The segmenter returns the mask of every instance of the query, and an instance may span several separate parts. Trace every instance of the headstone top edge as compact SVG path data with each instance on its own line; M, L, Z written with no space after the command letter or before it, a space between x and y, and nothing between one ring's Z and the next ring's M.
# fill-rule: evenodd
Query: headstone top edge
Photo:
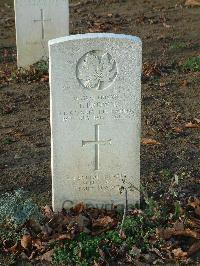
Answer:
M84 34L79 34L67 36L62 37L50 40L49 41L48 43L49 47L53 45L63 43L69 41L87 39L96 39L101 38L101 39L105 38L127 40L131 41L140 45L141 46L142 46L142 42L140 38L136 36L122 34L106 33L88 33Z

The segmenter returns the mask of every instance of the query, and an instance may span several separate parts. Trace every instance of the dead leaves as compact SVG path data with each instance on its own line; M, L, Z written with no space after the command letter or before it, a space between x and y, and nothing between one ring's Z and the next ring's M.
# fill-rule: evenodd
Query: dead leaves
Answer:
M145 62L144 62L142 66L142 77L143 81L146 81L151 79L155 77L161 77L165 76L170 73L172 66L167 66L160 64L156 63L156 62L152 64L153 63Z
M172 252L174 256L176 259L180 259L184 257L187 257L188 253L187 255L187 252L183 252L181 248L177 248L177 249L172 250Z
M42 255L37 257L37 260L43 262L43 261L50 262L51 264L52 260L52 256L54 252L54 250L53 249L48 251Z
M164 239L167 240L174 236L190 237L196 239L200 239L200 233L194 231L188 228L187 228L183 230L177 230L174 228L165 228L167 229L163 229L157 230L157 234L159 237Z
M49 75L43 75L40 79L41 82L48 82L49 80Z
M48 68L46 65L45 68L42 64L42 62L38 62L40 63L31 66L29 70L21 69L22 68L17 68L16 65L10 65L4 64L1 69L0 72L0 87L4 85L6 85L12 82L17 83L23 83L25 82L29 84L32 83L37 82L41 82L48 83L49 79ZM42 66L39 65L41 64Z
M174 128L173 127L173 131L176 133L182 133L183 131L183 129L178 127Z
M75 206L76 207L71 208L72 211L76 214L80 214L82 211L83 213L83 211L85 208L85 206L83 202L80 202L80 203Z
M19 245L18 241L14 244L11 242L7 240L4 240L3 243L4 252L9 253L11 253L16 254L19 250L20 245Z
M62 241L76 241L76 237L79 233L84 232L94 237L99 236L111 229L118 230L119 220L115 211L108 211L91 208L87 209L83 203L80 203L66 212L64 210L60 213L54 213L50 207L46 206L42 209L45 217L45 223L41 225L33 221L29 221L26 225L26 233L22 235L21 239L14 244L8 241L3 242L4 251L8 253L18 254L24 260L32 262L41 262L52 263L52 256L54 253L54 248L55 243L61 247L66 243ZM191 218L186 220L180 218L175 221L169 219L167 228L157 229L157 232L150 237L149 240L152 245L160 238L164 239L166 244L160 249L153 247L149 249L147 254L143 254L141 250L137 245L133 246L130 254L139 262L144 259L147 262L160 262L164 263L167 258L174 261L187 261L189 258L200 250L200 220L192 216L199 217L200 200L195 198L190 198L187 205L183 210L182 215L184 215L184 211L187 211ZM131 216L145 215L143 212L134 209L127 214ZM105 251L99 248L99 254L103 262L107 259ZM123 253L124 257L128 256L123 248L117 251ZM188 239L183 249L182 239ZM127 236L125 234L121 239L125 241ZM113 245L113 253L114 252L115 247ZM126 259L131 261L131 257ZM97 261L95 265L99 265Z
M200 200L196 198L190 198L187 204L184 209L184 213L187 213L187 217L184 221L180 219L173 223L173 227L168 227L164 229L157 229L157 236L160 238L165 239L170 246L168 250L170 250L176 260L186 260L192 256L196 253L200 251L200 219L199 221L200 213ZM182 247L184 243L184 250Z
M92 224L93 227L106 227L113 224L114 220L109 216L105 216L105 217L100 218L93 221Z
M188 134L189 130L195 129L199 129L200 127L200 120L196 118L192 119L190 122L184 123L186 124L179 126L181 127L176 127L172 128L173 133L174 133L178 136L184 136Z
M196 198L192 199L189 199L188 204L188 206L192 207L194 211L195 214L200 217L200 200Z
M54 214L51 208L47 205L46 206L42 208L43 214L44 214L46 218L50 219L53 218Z
M150 139L144 138L141 140L141 144L146 145L160 145L161 143L153 139Z
M185 128L190 128L188 129L196 128L200 128L200 122L196 122L195 119L193 122L189 122L185 124Z
M185 5L185 6L196 7L200 6L200 1L198 0L186 0Z
M178 239L176 241L177 245L181 244L181 240L186 238L187 240L187 248L184 252L181 247L178 247L171 250L172 253L175 259L178 260L186 259L190 257L194 254L200 250L200 233L195 231L188 228L185 229L181 227L181 228L174 226L173 228L169 228L157 230L157 236L166 240L170 240L172 238ZM190 244L191 242L192 239L192 244Z
M25 249L29 249L32 244L32 238L30 234L26 234L22 236L21 241L21 246Z
M44 220L43 225L31 220L26 223L25 228L26 233L22 235L19 241L14 244L9 241L4 241L3 248L4 246L4 252L9 253L17 254L23 259L31 262L40 261L52 262L53 247L56 243L61 246L63 245L64 241L69 241L74 239L76 235L82 232L93 235L93 236L100 235L105 232L116 227L118 223L115 216L117 211L110 212L111 216L105 210L95 209L93 208L87 209L83 203L81 202L66 212L64 210L60 213L53 213L52 209L48 206L43 207L42 210L44 216ZM50 244L53 246L50 248Z
M189 257L196 253L200 250L200 241L196 242L194 242L189 248L187 252L187 253Z
M147 79L152 76L161 76L162 71L161 71L160 67L156 64L154 64L144 63L142 67L143 72L143 76L146 80Z

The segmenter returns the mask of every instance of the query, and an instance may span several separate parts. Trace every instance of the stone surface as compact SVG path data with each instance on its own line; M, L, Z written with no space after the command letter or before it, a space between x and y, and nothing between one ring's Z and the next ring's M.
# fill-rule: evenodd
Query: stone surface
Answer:
M140 39L132 36L109 34L84 34L55 39L49 42L50 56L51 116L52 144L53 205L55 211L65 208L82 201L91 206L110 209L114 204L122 207L125 201L124 191L120 192L122 187L126 187L128 192L128 204L139 202L140 170L140 125L141 115L140 111L141 105L141 71L142 45Z
M17 59L18 67L22 67L27 68L32 64L42 59L46 59L48 56L48 41L55 38L64 36L69 34L69 13L68 0L15 0L15 19L16 27L17 49Z

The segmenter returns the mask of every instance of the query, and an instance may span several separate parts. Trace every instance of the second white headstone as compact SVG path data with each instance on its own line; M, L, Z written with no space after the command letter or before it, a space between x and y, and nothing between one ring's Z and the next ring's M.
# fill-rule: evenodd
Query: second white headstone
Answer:
M55 38L65 36L69 34L69 11L68 0L15 0L15 18L16 28L17 50L17 61L18 67L29 68L30 65L42 59L46 60L48 56L48 41Z
M53 196L53 207L55 211L82 201L90 206L102 208L110 208L114 205L123 205L125 200L123 187L127 187L128 203L133 204L139 201L140 173L140 143L141 71L142 47L140 39L132 36L109 34L85 34L56 39L49 42L50 52L50 71L51 105L52 154Z

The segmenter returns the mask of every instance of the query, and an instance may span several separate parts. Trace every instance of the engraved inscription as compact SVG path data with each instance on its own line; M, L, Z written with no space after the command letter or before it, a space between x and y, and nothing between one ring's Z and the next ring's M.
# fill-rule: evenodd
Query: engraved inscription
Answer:
M111 94L93 96L83 95L79 97L74 97L70 99L73 104L74 108L66 111L63 111L62 116L62 120L65 122L69 122L73 120L102 121L106 119L119 120L129 119L133 120L137 112L135 111L140 108L138 105L139 99L136 95L132 95L131 89L127 88L121 90L120 88L116 88ZM131 103L126 100L128 99L132 99Z
M95 50L89 52L82 56L78 62L76 72L78 81L84 88L94 90L103 90L109 87L114 81L117 75L117 67L116 62L109 53Z
M101 125L97 124L95 126L95 140L93 141L87 140L89 141L82 141L82 146L84 146L88 144L95 144L95 170L99 170L100 169L99 166L99 145L102 145L111 144L111 139L107 140L100 140L99 135L99 126Z
M111 192L117 191L119 192L122 187L123 186L124 186L123 180L125 180L128 176L127 174L123 173L116 173L112 175L106 174L104 172L103 176L99 171L98 174L92 175L88 175L70 176L66 176L65 178L73 183L73 187L79 192L83 191L86 192L90 192L94 193L94 191L101 191L101 193L105 193L107 191L113 191ZM132 176L129 178L133 178Z
M40 11L40 16L42 17L38 20L34 20L34 22L41 22L41 29L42 33L41 31L42 38L44 41L45 35L45 22L50 21L52 20L50 19L45 19L44 17L44 13L42 8Z

